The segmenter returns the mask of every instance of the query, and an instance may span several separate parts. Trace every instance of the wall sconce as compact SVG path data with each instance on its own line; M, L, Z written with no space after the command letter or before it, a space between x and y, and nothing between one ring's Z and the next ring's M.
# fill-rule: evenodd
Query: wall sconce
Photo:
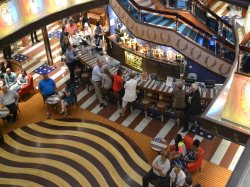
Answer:
M8 26L12 26L13 24L13 19L11 13L10 7L9 7L8 3L3 3L0 7L0 14L2 18L6 24Z

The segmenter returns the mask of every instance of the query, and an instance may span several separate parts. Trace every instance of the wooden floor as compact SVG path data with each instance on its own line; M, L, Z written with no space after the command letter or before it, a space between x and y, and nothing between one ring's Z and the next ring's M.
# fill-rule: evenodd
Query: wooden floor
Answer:
M144 135L105 118L82 109L72 108L70 117L74 118L92 120L107 125L89 125L85 123L74 123L62 122L54 120L46 121L44 107L41 96L37 93L26 100L20 103L20 107L21 111L18 115L18 120L16 124L9 124L7 128L0 128L5 133L6 144L0 150L0 172L0 184L24 185L37 186L42 183L46 186L52 186L56 185L63 186L68 186L71 180L75 183L74 187L78 184L87 184L83 186L89 186L87 181L94 181L98 183L102 179L108 183L110 182L106 177L106 172L97 166L95 172L104 177L96 179L87 175L80 179L75 175L84 172L75 171L77 167L72 166L72 160L70 164L66 160L63 162L58 158L67 157L78 159L78 163L84 168L90 168L87 161L92 154L97 160L105 159L99 152L101 147L97 149L91 144L92 148L88 155L70 155L77 152L75 149L83 149L81 141L85 140L92 141L100 141L102 137L97 136L93 138L85 132L92 133L106 133L106 129L117 129L110 132L110 138L103 140L100 145L111 152L110 157L119 155L115 149L107 149L107 143L116 139L119 143L134 148L127 150L125 146L125 151L122 155L118 156L121 159L127 159L128 155L126 152L136 161L140 162L142 166L138 174L128 177L134 180L128 180L134 182L132 186L137 186L141 181L141 177L149 168L152 161L156 154L150 147L151 137ZM211 163L204 160L202 167L202 172L198 172L193 174L194 181L201 184L205 187L224 187L231 174L231 171ZM124 173L111 177L114 182L121 182L122 186L126 186L124 180L127 182L124 178L119 177L119 175L124 176L129 173L133 173L137 168L130 164L130 170L120 171ZM119 138L116 130L123 132L127 137ZM64 167L72 168L71 170L63 169L66 172L57 173L62 167L62 163ZM57 161L52 162L46 159L51 159L53 155L57 155L53 159ZM146 155L147 165L145 162L142 155ZM52 118L59 118L59 114L55 114ZM141 155L136 147L139 147L143 154ZM126 138L128 137L132 139L133 143ZM126 141L133 145L129 146ZM111 146L116 146L113 142ZM40 158L38 163L36 158ZM50 154L49 158L45 156ZM24 170L22 168L30 168ZM76 158L73 156L80 156ZM135 156L136 154L141 156ZM73 173L72 169L75 169Z

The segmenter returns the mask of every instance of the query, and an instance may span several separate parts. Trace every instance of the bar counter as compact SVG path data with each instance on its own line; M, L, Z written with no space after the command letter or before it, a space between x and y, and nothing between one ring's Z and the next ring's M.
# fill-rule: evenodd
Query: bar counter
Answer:
M161 78L166 79L167 75L175 78L179 78L180 76L180 70L181 60L173 61L172 62L168 61L162 57L162 58L158 57L158 58L151 57L147 55L121 44L121 42L117 44L116 37L112 35L113 36L106 37L107 45L107 54L112 57L121 62L122 64L123 65L140 72L143 71L150 73L154 73L158 74ZM133 55L133 58L137 58L132 62L131 62L127 59L128 55ZM140 58L142 60L137 60Z
M106 54L100 53L93 53L92 51L91 55L88 50L84 50L84 51L79 50L78 52L81 63L89 68L93 68L96 64L97 56L100 55L102 59L103 58L105 62L105 65L113 75L116 72L118 68L122 68L123 70L124 76L127 80L129 76L129 73L134 71L120 64L120 62ZM173 78L170 77L173 81L171 85L167 85L165 81L161 81L148 79L146 80L142 80L140 72L136 71L137 75L136 79L138 80L138 89L150 91L158 94L165 95L172 95L175 87L175 83L180 81L180 79ZM221 85L217 85L213 88L206 88L204 87L204 83L198 83L201 96L202 99L204 99L209 102L217 95L221 87ZM189 91L190 87L184 85L183 88L184 90Z

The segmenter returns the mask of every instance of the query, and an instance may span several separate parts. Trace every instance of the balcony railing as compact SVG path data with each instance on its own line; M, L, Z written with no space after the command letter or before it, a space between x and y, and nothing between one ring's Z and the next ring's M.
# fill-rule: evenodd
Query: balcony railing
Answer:
M235 47L229 42L219 35L216 35L212 32L208 32L199 27L188 19L182 15L180 13L166 10L158 10L146 7L141 6L132 0L128 1L126 0L116 0L129 14L135 21L146 24L152 25L163 28L175 30L177 32L183 35L188 39L192 41L205 48L215 55L219 56L231 64L235 58Z

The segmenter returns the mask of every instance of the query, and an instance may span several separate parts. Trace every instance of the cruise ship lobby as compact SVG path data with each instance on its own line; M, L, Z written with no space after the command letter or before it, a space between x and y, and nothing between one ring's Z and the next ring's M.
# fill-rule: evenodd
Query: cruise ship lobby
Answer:
M145 177L152 171L162 181L150 180L148 186L160 186L245 187L250 186L249 174L250 133L250 2L245 0L78 0L1 0L0 5L0 119L0 186L106 186L147 186ZM170 164L166 174L157 171L156 158L162 158L165 152ZM200 142L194 161L186 161L187 155L192 152L196 141ZM183 183L178 183L177 176L173 177L171 173L176 172L176 166L184 173ZM187 154L180 153L179 142L184 143ZM185 165L175 164L177 160L185 160ZM198 93L198 99L194 100L194 93ZM178 158L171 157L178 153ZM181 98L178 92L184 93ZM177 142L178 135L182 139ZM48 91L48 86L54 90ZM132 89L132 82L136 83ZM178 107L181 102L184 106Z

